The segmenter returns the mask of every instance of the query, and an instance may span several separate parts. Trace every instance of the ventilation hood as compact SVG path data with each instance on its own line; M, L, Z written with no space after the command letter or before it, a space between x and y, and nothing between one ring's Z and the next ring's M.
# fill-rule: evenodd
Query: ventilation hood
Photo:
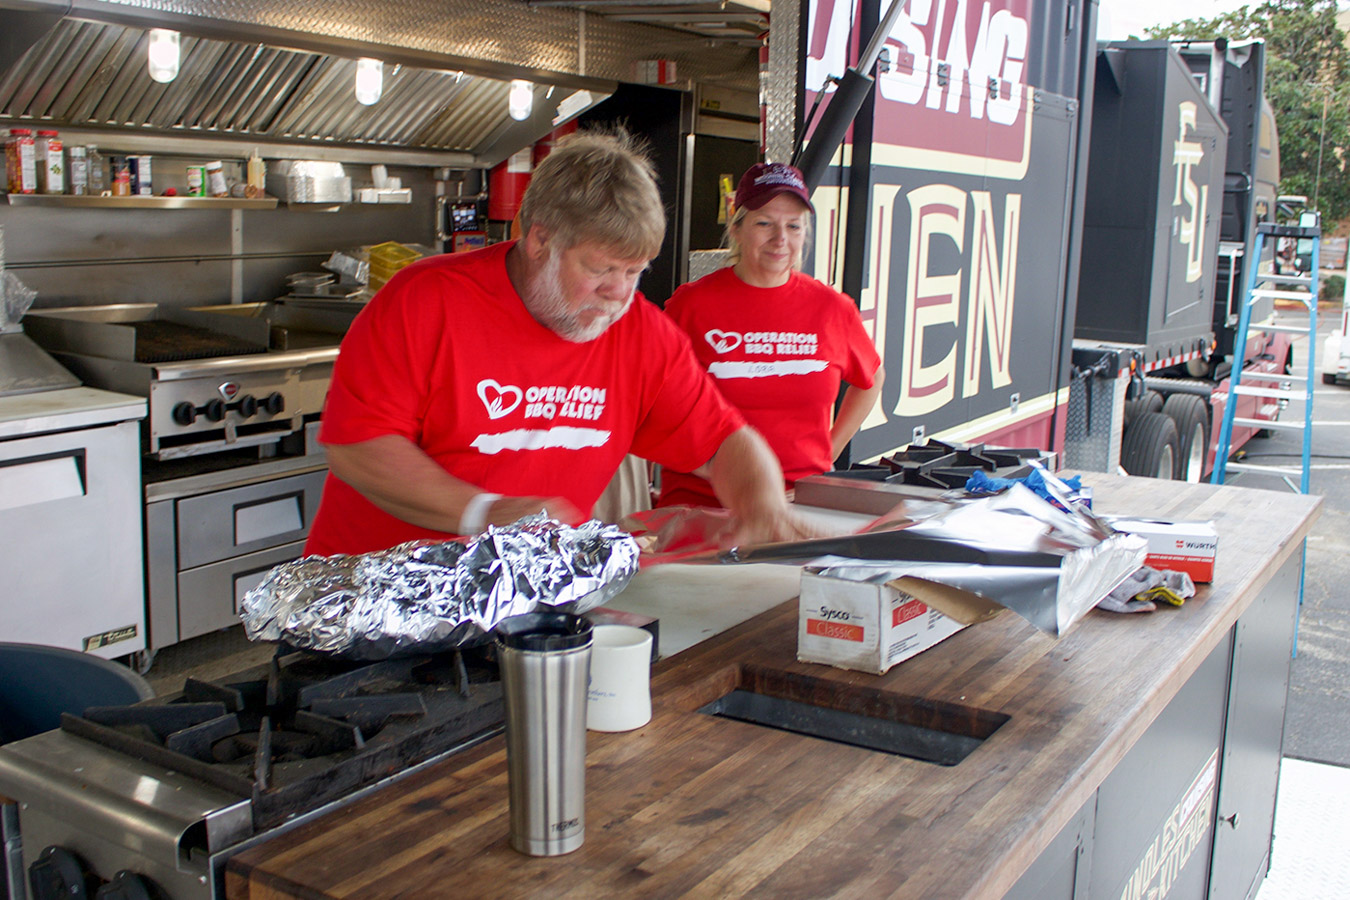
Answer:
M241 155L256 147L267 157L382 161L457 168L489 167L610 95L620 81L634 81L636 63L657 57L674 61L684 86L700 82L753 91L758 75L754 40L715 40L703 34L598 15L581 8L534 5L517 0L136 0L0 0L0 124L51 128L125 152L190 153L211 144L221 155ZM145 63L149 29L170 28L182 32L180 73L167 85L150 80ZM357 60L366 56L384 62L384 95L372 107L359 104L352 93ZM525 79L533 85L534 112L520 123L506 115L510 80Z

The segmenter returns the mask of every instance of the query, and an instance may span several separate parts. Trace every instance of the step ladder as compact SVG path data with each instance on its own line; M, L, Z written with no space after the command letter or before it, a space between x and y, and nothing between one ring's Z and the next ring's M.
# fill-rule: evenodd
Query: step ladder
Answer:
M1211 484L1223 484L1228 471L1249 471L1280 475L1288 486L1304 494L1309 492L1314 381L1316 374L1318 279L1320 268L1320 220L1318 212L1301 214L1299 225L1259 224L1253 252L1250 260L1234 343L1234 366L1230 376L1229 398L1225 403ZM1306 377L1301 379L1283 373L1260 373L1243 371L1253 304L1266 298L1294 300L1304 304L1308 311L1308 326L1262 325L1261 330L1307 335L1308 340ZM1262 428L1302 431L1301 464L1299 468L1250 464L1230 461L1232 434L1234 424ZM1259 272L1267 237L1274 238L1288 237L1310 245L1310 276L1294 276ZM1283 403L1302 402L1303 415L1301 421L1271 421L1237 416L1238 397L1251 396ZM1306 568L1306 540L1299 575L1297 610L1303 605ZM1300 617L1297 613L1291 656L1296 658ZM1301 287L1305 290L1257 288L1262 283ZM1296 489L1289 477L1296 473L1301 477ZM1243 380L1259 382L1275 386L1245 385ZM1278 386L1289 382L1290 388Z
M1288 486L1301 493L1308 494L1311 457L1313 392L1316 375L1316 342L1320 230L1319 213L1302 213L1299 225L1259 224L1247 274L1234 341L1234 364L1230 377L1229 397L1225 404L1210 483L1223 484L1229 472L1248 471L1280 475ZM1308 310L1308 325L1261 324L1259 331L1305 335L1308 340L1306 377L1280 373L1264 373L1244 370L1243 359L1248 340L1253 306L1264 299L1292 300L1303 304ZM1234 425L1264 429L1302 431L1301 467L1262 465L1230 461ZM1294 238L1301 247L1310 245L1311 275L1281 275L1259 270L1267 239ZM1279 404L1282 408L1300 402L1302 415L1296 419L1267 420L1236 415L1239 397L1253 397ZM1257 286L1262 284L1303 287L1303 291ZM1298 486L1291 479L1292 475L1299 475Z

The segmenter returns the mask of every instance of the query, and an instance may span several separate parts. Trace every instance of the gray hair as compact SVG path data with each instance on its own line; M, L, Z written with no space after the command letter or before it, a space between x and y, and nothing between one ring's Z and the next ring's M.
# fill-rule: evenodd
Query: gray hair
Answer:
M631 135L621 130L582 132L563 139L535 170L520 209L520 223L525 233L537 225L548 229L562 249L588 240L610 248L621 257L650 259L659 253L665 230L665 216L652 163Z

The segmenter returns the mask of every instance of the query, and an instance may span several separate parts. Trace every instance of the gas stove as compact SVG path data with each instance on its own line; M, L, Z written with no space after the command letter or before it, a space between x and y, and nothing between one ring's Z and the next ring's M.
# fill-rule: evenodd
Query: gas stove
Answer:
M64 715L60 729L0 747L0 793L18 801L23 871L50 887L81 880L89 897L105 882L145 889L145 896L174 899L223 897L223 868L227 858L500 732L503 719L501 687L489 647L373 663L344 662L283 647L269 663L212 682L188 678L181 692L125 707L91 707L78 716Z

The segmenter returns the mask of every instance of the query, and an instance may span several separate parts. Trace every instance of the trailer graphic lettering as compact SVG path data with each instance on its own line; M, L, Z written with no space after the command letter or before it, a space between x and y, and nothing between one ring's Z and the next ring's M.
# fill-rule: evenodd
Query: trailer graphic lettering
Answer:
M920 416L942 408L956 398L958 357L963 357L961 397L971 397L980 392L984 361L988 359L993 387L1011 385L1011 338L1016 284L1021 195L1006 194L1002 226L1003 245L1000 251L992 195L986 191L967 192L953 186L937 184L914 189L906 197L909 208L909 265L904 304L904 347L900 363L900 395L893 411L898 416ZM968 285L963 283L963 267L944 270L934 264L936 245L944 243L972 269ZM967 207L973 218L970 257L965 257ZM963 298L966 304L964 342L960 328Z
M1120 900L1163 900L1169 893L1176 880L1196 849L1208 844L1217 773L1217 751L1214 752L1163 822L1120 892Z
M1024 82L1030 47L1030 0L912 0L899 16L885 44L890 64L877 73L878 111L874 133L874 163L1020 180L1027 171L1031 143L1030 88ZM847 0L814 0L811 5L805 89L819 91L827 74L842 75L851 59L850 37L856 4ZM880 14L884 16L890 4L883 1Z
M1065 341L1062 324L1076 139L1077 98L1057 93L1067 88L1041 62L1066 52L1032 0L908 0L885 38L886 64L878 69L870 114L872 139L865 151L848 136L824 188L814 194L818 223L811 271L857 298L862 318L888 370L883 397L864 420L853 452L859 460L888 453L924 435L954 441L1055 441L1053 412L1067 401L1055 361ZM809 105L827 73L842 74L860 51L857 24L862 0L809 0L804 85ZM869 12L885 17L891 0L876 0ZM848 241L846 233L856 228L866 233Z
M950 21L946 21L947 0L937 0L936 15L933 0L913 0L908 11L900 13L889 37L893 64L888 72L879 73L878 90L883 98L907 105L921 104L928 109L957 113L964 107L971 119L985 118L1002 125L1013 125L1021 109L1023 96L1015 88L1020 85L1028 44L1028 23L1005 8L991 13L991 3L971 4L966 0L956 0ZM968 39L968 14L979 9L978 25ZM946 52L940 49L946 26Z
M1185 279L1190 284L1202 278L1205 239L1204 216L1208 198L1208 184L1196 185L1191 169L1203 161L1203 144L1197 141L1187 140L1188 132L1195 130L1197 118L1197 105L1190 100L1179 104L1180 137L1174 144L1173 164L1176 169L1176 184L1173 207L1185 204L1190 212L1181 220L1178 238L1187 250Z

